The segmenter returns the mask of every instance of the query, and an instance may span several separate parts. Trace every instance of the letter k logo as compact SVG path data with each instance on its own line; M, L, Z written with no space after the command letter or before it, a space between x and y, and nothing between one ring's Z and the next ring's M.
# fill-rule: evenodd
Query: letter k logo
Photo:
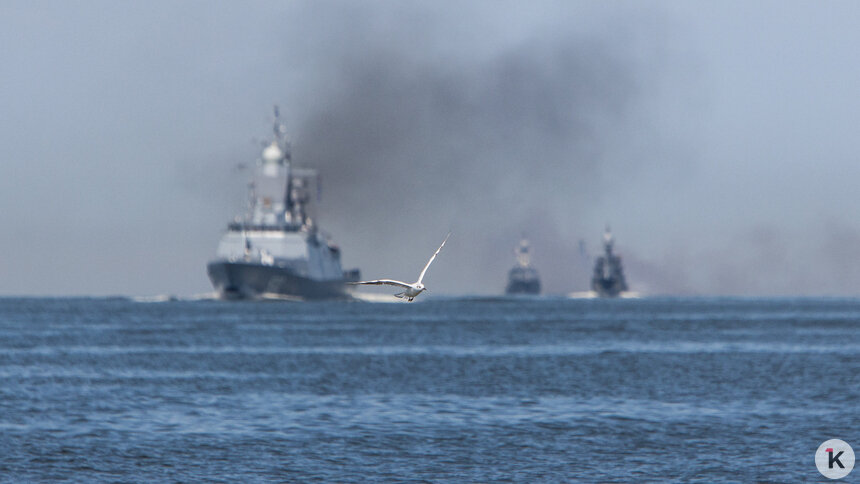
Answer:
M815 458L815 465L819 472L825 477L829 479L840 479L845 477L852 472L855 464L855 453L851 446L845 441L838 439L829 439L819 445L816 451Z
M833 452L834 452L833 448L827 448L826 451L829 457L828 464L828 468L832 469L835 462L839 467L843 469L845 468L840 459L844 451L839 452L834 456Z

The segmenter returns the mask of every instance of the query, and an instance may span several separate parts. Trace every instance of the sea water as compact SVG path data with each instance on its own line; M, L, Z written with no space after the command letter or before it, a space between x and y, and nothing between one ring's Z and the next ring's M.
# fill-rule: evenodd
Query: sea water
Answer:
M124 299L64 299L0 298L0 480L10 482L57 480L120 482L217 481L357 482L426 481L480 482L821 481L813 459L818 445L837 437L860 449L860 301L841 299L707 299L571 300L556 298L430 298L410 304L183 301L148 303Z

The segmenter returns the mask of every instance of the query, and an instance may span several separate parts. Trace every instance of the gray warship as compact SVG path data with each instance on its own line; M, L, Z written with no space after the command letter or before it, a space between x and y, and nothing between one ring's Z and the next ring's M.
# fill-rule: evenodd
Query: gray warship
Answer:
M252 181L249 186L249 201L246 213L230 223L218 246L215 258L207 264L208 275L219 297L226 299L256 299L275 298L300 300L323 299L350 299L351 287L346 283L358 281L361 275L357 269L345 271L341 267L340 250L317 226L309 213L312 187L319 188L319 176L316 170L296 166L292 161L285 125L280 121L276 106L273 139L263 150L253 169Z
M537 270L531 266L529 250L530 246L527 239L524 236L515 251L517 260L517 265L510 270L508 276L508 281L505 292L509 295L522 294L528 294L535 295L540 293L541 289L540 279Z
M596 261L591 282L591 288L600 297L617 297L628 290L621 262L621 257L613 253L614 239L609 227L607 227L603 238L604 255L598 257Z

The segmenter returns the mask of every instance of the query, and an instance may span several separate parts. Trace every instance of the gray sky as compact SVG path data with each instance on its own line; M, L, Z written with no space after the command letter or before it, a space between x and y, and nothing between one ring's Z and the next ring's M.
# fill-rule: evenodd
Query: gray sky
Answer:
M649 294L860 295L860 206L855 186L860 177L859 96L860 5L853 2L495 2L435 2L426 6L396 2L6 2L0 3L0 225L0 294L193 294L211 291L204 269L227 222L241 210L246 179L234 166L258 157L258 139L269 134L271 104L279 104L295 143L295 157L323 172L322 225L342 247L345 267L360 267L366 277L412 278L449 229L455 233L427 277L436 293L501 293L520 233L531 236L535 262L550 293L587 289L590 264L578 255L580 238L596 253L604 225L611 223L631 286Z

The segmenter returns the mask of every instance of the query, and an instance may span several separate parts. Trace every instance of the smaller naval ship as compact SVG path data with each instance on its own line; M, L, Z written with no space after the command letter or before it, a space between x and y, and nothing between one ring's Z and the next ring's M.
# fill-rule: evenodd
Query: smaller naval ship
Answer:
M528 294L535 295L540 293L541 289L541 284L537 270L531 266L529 250L530 246L527 239L523 237L519 245L515 250L517 261L517 265L510 270L508 276L508 281L505 292L509 295L522 294Z
M285 126L280 122L276 106L273 139L262 151L261 157L254 166L247 213L230 223L218 246L215 259L207 265L209 277L220 298L240 299L278 298L303 300L312 299L350 298L351 286L346 283L358 281L360 277L359 270L342 271L339 249L318 227L309 212L311 187L319 184L319 176L315 170L296 166L292 161Z
M603 238L604 254L598 257L595 264L591 285L592 290L600 297L617 297L628 290L621 262L621 257L613 253L614 240L609 227L607 227Z

